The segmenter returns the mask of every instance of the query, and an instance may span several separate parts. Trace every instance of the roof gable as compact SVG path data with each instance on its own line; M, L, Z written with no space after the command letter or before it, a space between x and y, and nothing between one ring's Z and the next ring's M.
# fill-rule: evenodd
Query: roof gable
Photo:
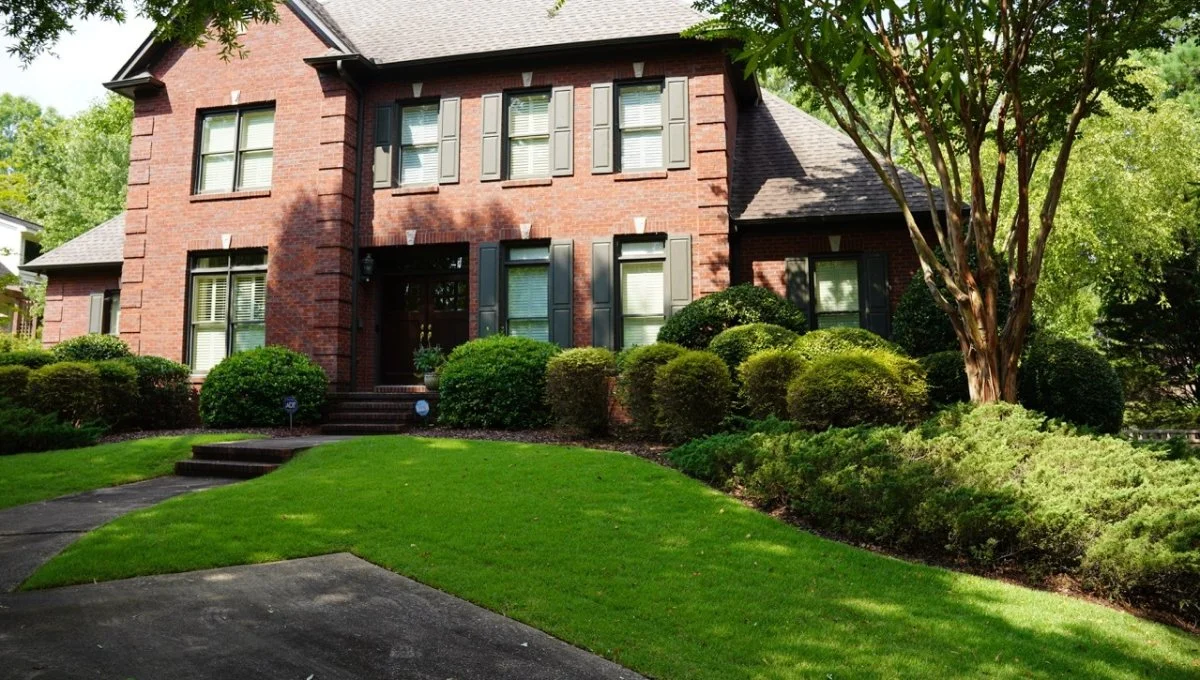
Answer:
M120 265L123 261L123 249L125 230L125 213L123 212L52 250L45 253L21 267L31 271L41 271L66 268Z

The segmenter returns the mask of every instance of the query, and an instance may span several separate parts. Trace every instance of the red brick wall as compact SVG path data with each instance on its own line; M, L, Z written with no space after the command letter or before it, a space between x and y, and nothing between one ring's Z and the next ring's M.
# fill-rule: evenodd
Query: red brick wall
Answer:
M43 335L43 343L47 348L60 342L88 333L90 321L90 295L120 288L119 271L113 268L103 270L84 270L53 272L49 274L46 292Z

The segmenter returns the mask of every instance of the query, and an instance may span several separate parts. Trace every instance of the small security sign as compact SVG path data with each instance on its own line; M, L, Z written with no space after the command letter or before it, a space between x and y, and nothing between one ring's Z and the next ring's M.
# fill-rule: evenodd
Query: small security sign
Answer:
M422 399L415 402L414 408L417 415L423 418L427 417L430 412L430 406L427 400Z
M292 427L294 414L297 412L299 407L298 400L295 396L286 396L283 401L283 408L289 417L289 429Z

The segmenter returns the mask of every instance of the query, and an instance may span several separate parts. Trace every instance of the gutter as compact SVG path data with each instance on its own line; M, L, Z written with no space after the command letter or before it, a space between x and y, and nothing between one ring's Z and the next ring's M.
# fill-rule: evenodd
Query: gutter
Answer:
M336 65L337 71L343 80L356 93L357 105L355 164L353 203L351 259L352 273L350 347L350 392L356 391L357 386L359 312L359 236L361 225L362 188L363 143L365 132L365 97L364 92L347 70L345 60L337 60Z

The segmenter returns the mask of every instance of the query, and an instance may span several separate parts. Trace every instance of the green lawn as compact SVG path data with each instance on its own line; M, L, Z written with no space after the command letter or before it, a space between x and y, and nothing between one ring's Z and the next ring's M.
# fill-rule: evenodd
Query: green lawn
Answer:
M892 559L812 536L750 509L674 471L622 454L552 446L389 437L354 440L313 449L273 474L247 483L180 497L116 521L84 537L34 575L25 587L34 588L346 551L503 613L658 679L925 677L1054 678L1195 678L1200 672L1200 638L1082 601Z
M235 434L157 437L69 450L0 456L0 509L78 492L138 481L171 473L175 461L189 457L192 445L249 438L253 435Z

